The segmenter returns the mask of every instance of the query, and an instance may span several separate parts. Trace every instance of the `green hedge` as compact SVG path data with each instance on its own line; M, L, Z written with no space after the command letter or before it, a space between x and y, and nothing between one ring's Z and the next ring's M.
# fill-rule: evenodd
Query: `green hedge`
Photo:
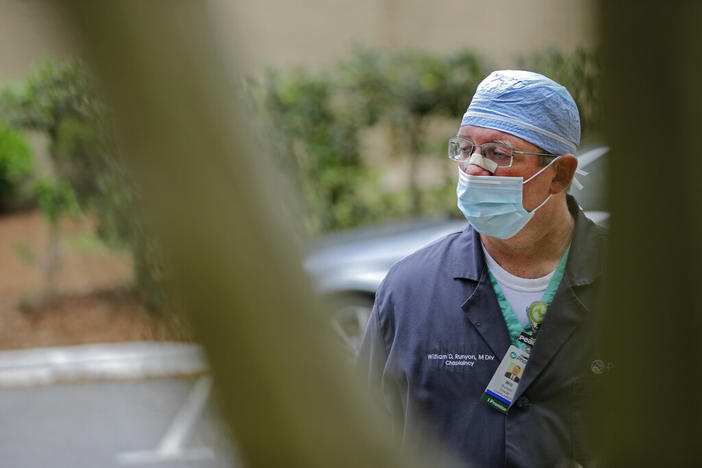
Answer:
M455 181L452 177L432 189L421 188L418 182L420 157L444 158L445 137L435 138L427 132L431 121L440 118L458 121L478 84L491 69L486 60L466 50L445 57L417 51L396 52L357 47L348 57L316 73L302 68L286 71L270 71L244 81L243 92L249 99L252 127L259 136L261 149L275 159L277 167L291 175L304 199L304 228L311 235L389 218L455 212ZM131 187L128 175L119 158L109 111L98 98L92 79L79 60L58 63L44 62L20 84L8 87L0 93L0 208L10 201L19 184L34 179L34 196L50 222L55 223L65 212L94 211L99 218L98 234L110 244L129 248L134 256L137 287L146 303L156 311L164 298L161 285L162 271L156 247L145 233L138 209L138 196ZM521 66L546 74L568 87L579 105L585 131L596 131L598 119L597 53L581 50L565 53L550 48L520 60ZM406 188L388 193L377 190L380 175L363 163L362 146L364 132L380 124L391 131L392 152L405 155L410 168ZM55 175L50 181L33 172L31 153L23 134L24 129L46 134Z
M95 89L93 79L79 60L57 63L48 61L40 64L35 71L19 84L5 89L0 96L0 120L7 121L14 131L24 130L43 133L49 141L48 151L53 174L49 176L34 174L34 193L38 205L51 225L55 225L61 216L82 211L95 213L99 220L97 234L109 245L129 248L133 254L137 289L145 304L153 310L158 310L164 297L160 283L160 263L156 248L145 233L139 213L137 199L126 170L116 156L118 150L109 111L101 101ZM22 151L15 151L14 159L21 159Z
M24 134L20 131L11 127L4 123L0 122L0 212L8 211L14 208L18 201L17 198L19 194L22 184L26 182L33 172L33 161L30 147Z
M268 123L266 138L279 165L293 173L305 201L307 230L312 234L361 224L385 218L455 212L454 180L447 181L446 185L429 190L420 188L418 183L419 159L425 155L440 158L444 156L444 140L433 142L427 132L429 122L436 117L460 120L478 83L492 70L486 60L469 51L461 51L446 57L422 52L396 52L357 47L349 57L317 73L301 69L289 71L269 71L259 78L247 81L247 89L258 105L258 111ZM596 132L599 112L597 77L599 67L596 53L580 49L570 52L546 49L519 60L521 67L544 73L567 87L579 105L584 132ZM377 192L377 175L364 166L360 153L362 132L379 123L385 123L392 132L393 150L408 156L410 168L406 190L387 194Z

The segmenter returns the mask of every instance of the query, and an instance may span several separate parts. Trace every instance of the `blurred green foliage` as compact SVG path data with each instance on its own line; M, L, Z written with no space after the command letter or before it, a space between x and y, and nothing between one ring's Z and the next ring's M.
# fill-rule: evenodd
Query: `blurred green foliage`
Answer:
M44 62L20 84L6 88L0 95L0 118L6 121L14 128L43 133L48 139L48 154L51 168L48 175L35 173L34 192L38 205L55 233L58 219L65 214L76 214L81 211L96 214L99 222L97 235L109 245L129 248L133 255L137 290L146 305L152 310L159 310L163 299L163 292L160 283L160 261L154 245L145 234L137 205L137 199L126 170L115 156L118 150L109 111L98 97L93 80L83 64L78 59L61 63Z
M258 95L266 110L265 116L269 119L267 140L277 164L298 176L299 187L305 198L309 215L305 221L307 229L313 233L340 227L348 227L373 217L370 211L371 206L358 191L369 177L361 162L359 132L363 126L359 113L338 102L339 96L334 87L335 78L329 75L313 76L304 70L298 69L288 73L269 71L259 83Z
M305 224L308 232L313 234L389 218L432 212L447 212L451 205L427 196L417 183L418 160L426 151L426 120L435 116L454 116L463 110L484 72L480 60L471 53L462 52L447 59L427 53L413 52L384 52L368 48L356 48L350 57L327 69L314 74L301 68L286 72L269 70L261 78L248 80L246 89L259 106L258 112L268 124L264 136L278 166L294 175L305 200L306 211ZM392 152L409 157L409 184L407 189L389 193L378 189L379 175L367 166L361 157L363 132L379 124L387 124L392 134ZM434 192L446 193L446 186Z
M76 215L79 210L78 204L73 189L63 180L53 181L42 179L35 184L35 192L38 204L41 210L51 225L56 225L63 214L69 214Z
M33 169L31 150L26 138L23 133L0 122L0 211L5 211L12 208L20 187L23 182L27 180L32 173Z
M392 133L393 147L399 155L405 155L408 159L408 179L409 201L406 212L400 215L419 215L428 211L424 199L424 192L419 185L419 159L426 154L428 120L434 117L455 117L464 111L469 99L484 74L485 66L476 55L464 51L448 57L443 57L418 51L386 52L358 47L347 62L342 62L338 69L340 90L348 92L352 98L348 101L359 103L365 125L373 125L380 121L388 124Z
M455 213L455 181L451 176L429 186L420 184L421 157L444 158L445 135L432 135L428 128L436 118L458 122L478 84L491 70L486 61L468 50L444 56L414 51L399 52L357 47L348 57L316 73L302 68L286 71L271 70L245 81L244 94L250 98L253 125L258 131L264 152L271 152L278 168L292 175L305 202L304 226L310 235L390 218ZM10 200L17 185L32 177L35 199L50 223L55 224L62 215L83 211L97 214L99 221L97 234L106 244L130 248L134 259L137 290L148 307L157 311L165 298L161 284L162 270L156 245L146 236L138 208L138 197L120 160L110 113L98 97L93 80L79 60L60 63L44 62L21 83L7 87L0 94L0 209ZM552 48L532 54L519 61L521 67L543 73L566 86L579 104L584 132L596 132L599 119L598 53L581 49L565 53ZM380 173L369 165L363 138L374 127L388 130L390 142L388 171L400 170L408 180L395 189L380 188ZM38 174L22 130L45 134L51 166L50 176Z
M311 234L353 226L385 218L455 213L455 180L449 179L441 186L425 187L419 183L421 157L443 158L445 139L437 145L427 129L436 118L453 119L458 123L480 81L488 74L490 69L486 61L470 51L462 51L446 56L414 51L398 52L359 47L348 57L316 73L301 69L289 71L268 71L263 77L248 82L248 93L253 95L268 123L266 138L280 167L294 174L306 203L306 226ZM567 87L579 106L584 131L596 131L599 108L598 79L599 64L596 53L580 49L565 53L552 48L531 55L520 60L521 67L545 74ZM385 125L390 131L391 155L407 176L406 187L391 191L378 190L378 175L364 164L362 139L365 131L378 125Z

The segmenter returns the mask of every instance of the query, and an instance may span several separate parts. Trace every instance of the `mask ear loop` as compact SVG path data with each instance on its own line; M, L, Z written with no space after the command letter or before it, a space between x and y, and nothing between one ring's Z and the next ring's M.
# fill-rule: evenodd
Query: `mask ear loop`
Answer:
M523 182L523 185L527 183L536 177L554 163L560 156L558 156L540 170L538 171L528 179L527 180ZM529 211L530 215L532 215L540 208L544 205L551 199L552 195L553 194L549 193L545 200L530 212Z
M560 156L558 156L555 158L545 166L525 181L523 181L523 185L527 183L536 177L543 172L557 160Z
M530 212L528 213L531 215L532 215L540 208L548 202L552 196L552 194L549 194L545 200L539 205Z

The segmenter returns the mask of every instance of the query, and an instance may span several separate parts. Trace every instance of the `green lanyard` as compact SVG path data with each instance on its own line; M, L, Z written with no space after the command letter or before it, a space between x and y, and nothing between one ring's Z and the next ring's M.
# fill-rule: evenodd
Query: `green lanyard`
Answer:
M488 268L488 273L507 327L511 343L521 349L524 349L524 344L517 340L522 332L534 333L531 323L522 326L511 307L495 278ZM564 273L568 255L570 248L570 243L558 265L542 297L542 301L549 305L552 301L555 295Z

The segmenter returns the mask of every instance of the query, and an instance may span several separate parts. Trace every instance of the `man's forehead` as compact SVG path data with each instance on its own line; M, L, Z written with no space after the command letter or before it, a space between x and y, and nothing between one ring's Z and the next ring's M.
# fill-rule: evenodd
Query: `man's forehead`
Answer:
M457 136L469 139L473 141L477 144L488 142L505 142L509 143L514 147L534 149L538 147L521 138L515 136L498 130L469 125L460 126Z

